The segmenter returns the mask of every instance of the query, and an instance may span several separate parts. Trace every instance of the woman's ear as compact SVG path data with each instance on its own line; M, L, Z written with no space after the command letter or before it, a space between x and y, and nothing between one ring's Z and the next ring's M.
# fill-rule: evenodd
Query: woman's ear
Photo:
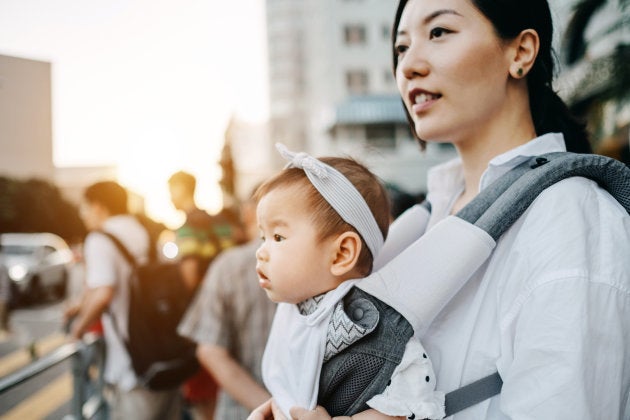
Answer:
M540 42L539 37L536 31L532 29L528 29L521 32L511 43L512 44L514 53L512 57L509 71L511 76L515 79L519 79L524 78L534 65L539 49Z
M361 250L362 244L360 236L355 232L348 231L341 234L337 237L333 244L333 252L331 268L331 273L335 276L344 276L354 269L358 260Z

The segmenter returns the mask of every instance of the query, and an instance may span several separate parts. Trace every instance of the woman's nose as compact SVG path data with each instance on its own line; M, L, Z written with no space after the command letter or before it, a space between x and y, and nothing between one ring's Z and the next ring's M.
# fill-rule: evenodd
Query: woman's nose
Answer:
M429 74L430 68L427 60L420 52L417 47L416 49L409 48L405 54L399 58L397 71L404 77L408 79L411 79L415 77L424 77Z

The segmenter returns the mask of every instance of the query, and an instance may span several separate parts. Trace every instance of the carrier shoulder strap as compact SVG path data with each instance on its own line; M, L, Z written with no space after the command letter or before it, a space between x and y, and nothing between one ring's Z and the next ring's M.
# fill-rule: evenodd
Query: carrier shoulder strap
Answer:
M599 155L556 152L535 157L517 166L488 187L459 212L457 216L479 227L491 235L495 241L520 217L542 191L561 180L572 177L583 177L593 180L606 190L630 213L630 168L618 160Z
M621 162L604 156L589 154L578 154L566 152L557 152L534 157L519 165L494 182L459 212L457 216L481 228L492 236L495 241L520 217L542 191L561 180L572 177L583 177L593 180L610 193L624 208L630 215L630 168ZM472 383L450 392L445 395L445 409L447 417L492 397L500 393L503 382L498 371Z

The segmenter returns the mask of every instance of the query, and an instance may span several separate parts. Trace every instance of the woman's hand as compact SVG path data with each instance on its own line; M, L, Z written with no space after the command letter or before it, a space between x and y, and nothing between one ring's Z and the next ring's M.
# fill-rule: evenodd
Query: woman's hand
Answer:
M308 410L302 407L293 407L289 410L292 417L292 420L331 420L331 417L325 409L321 406L317 406L314 410Z
M288 420L281 411L275 403L272 397L271 398L252 411L246 420Z

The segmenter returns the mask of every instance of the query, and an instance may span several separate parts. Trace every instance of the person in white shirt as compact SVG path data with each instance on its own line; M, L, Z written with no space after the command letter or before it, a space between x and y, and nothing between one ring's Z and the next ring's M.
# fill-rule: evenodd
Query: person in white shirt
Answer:
M67 320L73 319L70 330L71 337L79 340L94 322L101 319L103 326L106 349L104 376L107 387L106 397L110 406L110 418L115 419L181 419L181 406L179 390L154 391L140 386L123 340L127 339L127 328L129 300L128 281L132 269L111 239L98 231L105 231L117 237L139 262L147 261L150 243L147 231L127 210L127 191L114 181L102 181L91 185L84 191L84 201L81 207L81 215L89 232L84 244L86 288L80 301L69 305L65 313Z
M630 419L630 228L630 215L611 195L589 179L574 177L559 182L541 193L526 212L500 237L491 255L423 332L420 337L433 361L437 376L437 389L449 392L498 371L503 381L501 393L452 416L456 419ZM450 142L456 147L459 157L430 171L427 197L432 209L428 232L442 220L458 212L492 182L525 160L543 153L559 151L590 153L590 146L583 126L574 120L551 86L554 66L552 51L552 21L547 0L400 0L396 14L393 45L395 77L414 134L420 142ZM330 417L319 407L313 411L300 408L291 411L294 419L325 419Z

